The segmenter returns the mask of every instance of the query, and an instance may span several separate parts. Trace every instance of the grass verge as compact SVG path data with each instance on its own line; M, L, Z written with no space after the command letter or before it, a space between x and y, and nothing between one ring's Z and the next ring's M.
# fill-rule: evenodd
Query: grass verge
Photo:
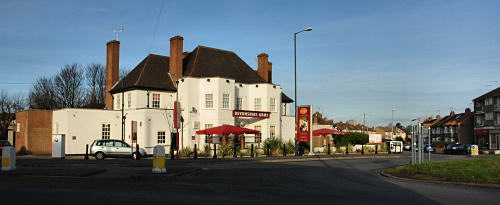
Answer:
M460 160L440 162L433 161L419 164L409 165L401 167L391 168L384 171L387 173L399 177L426 180L431 180L451 182L478 183L487 184L500 184L500 157L489 157L485 158L479 158L467 160Z

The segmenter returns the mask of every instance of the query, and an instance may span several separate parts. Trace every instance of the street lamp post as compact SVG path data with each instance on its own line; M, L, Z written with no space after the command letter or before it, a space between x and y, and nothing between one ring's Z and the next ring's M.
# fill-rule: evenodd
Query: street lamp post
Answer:
M392 117L391 128L392 126L391 140L394 140L393 136L394 134L394 111L397 109L393 108L392 109Z
M313 29L310 27L307 28L302 30L294 33L294 86L295 110L295 150L295 154L296 156L299 155L298 150L299 150L297 144L298 146L297 137L297 74L296 69L297 71L296 60L296 38L297 34L298 34L305 31L310 31ZM310 143L312 143L311 141Z

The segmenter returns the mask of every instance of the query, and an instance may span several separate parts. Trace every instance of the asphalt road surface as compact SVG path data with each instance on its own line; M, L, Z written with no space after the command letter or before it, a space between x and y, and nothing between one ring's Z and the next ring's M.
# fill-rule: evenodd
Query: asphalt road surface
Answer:
M194 170L175 177L155 176L150 175L150 159L136 163L129 160L105 160L91 165L109 170L89 176L33 176L0 175L0 197L2 204L151 204L157 203L166 204L333 204L497 204L500 196L500 189L396 180L378 175L380 170L408 163L410 158L406 153L398 158L320 160L291 162L275 161L226 161L222 160L212 161L196 161L178 160L174 162L166 161L171 170ZM450 156L436 154L433 160L464 159L464 156ZM64 167L88 167L77 163L72 163ZM43 167L43 161L33 163L30 165ZM62 165L58 165L52 169L57 169ZM137 173L133 176L127 173Z

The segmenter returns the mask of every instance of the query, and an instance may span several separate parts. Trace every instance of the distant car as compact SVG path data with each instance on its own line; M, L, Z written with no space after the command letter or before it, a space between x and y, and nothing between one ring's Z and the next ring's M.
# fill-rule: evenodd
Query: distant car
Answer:
M131 146L125 142L120 140L106 139L99 140L94 140L90 147L90 155L95 157L98 161L108 157L132 157L133 159L137 159L136 148ZM146 157L147 155L146 151L142 148L139 148L140 157Z
M436 148L435 147L431 145L430 148L428 144L425 144L424 147L424 149L425 147L424 152L426 152L426 153L430 151L431 153L435 153L436 152Z
M411 144L404 144L403 147L403 149L408 151L411 150Z
M11 146L10 142L6 140L0 140L0 157L2 155L2 151L4 146Z
M445 148L444 153L449 154L463 154L461 155L469 154L471 149L471 145L467 144L452 144L454 145L449 145Z

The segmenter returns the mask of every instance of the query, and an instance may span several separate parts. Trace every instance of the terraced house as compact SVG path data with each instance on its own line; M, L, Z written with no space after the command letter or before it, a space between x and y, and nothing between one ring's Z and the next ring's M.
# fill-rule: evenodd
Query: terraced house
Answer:
M473 100L474 104L474 109L475 113L474 118L475 126L474 130L475 138L480 148L484 150L496 150L500 149L499 143L500 137L500 87L491 91L480 96Z

